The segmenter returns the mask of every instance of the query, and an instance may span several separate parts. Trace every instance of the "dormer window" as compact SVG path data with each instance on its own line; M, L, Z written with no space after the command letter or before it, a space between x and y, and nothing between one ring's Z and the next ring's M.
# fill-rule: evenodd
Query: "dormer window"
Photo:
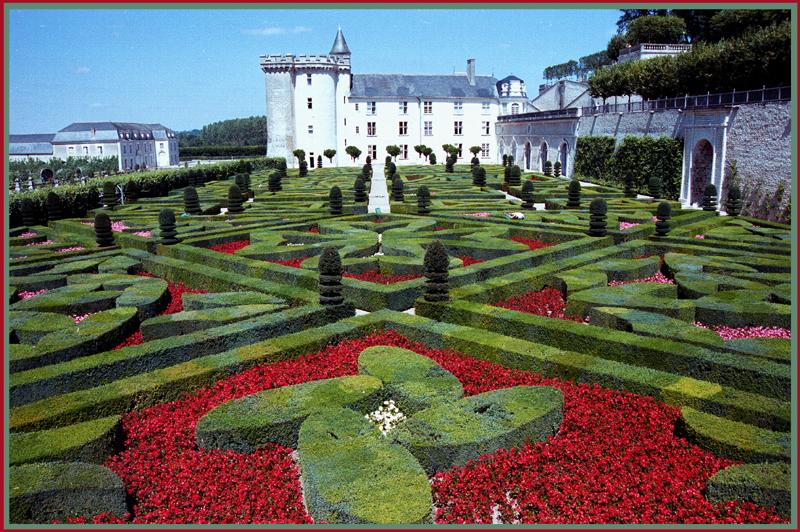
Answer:
M511 114L514 115L519 113L519 104L515 103L514 102L511 106Z

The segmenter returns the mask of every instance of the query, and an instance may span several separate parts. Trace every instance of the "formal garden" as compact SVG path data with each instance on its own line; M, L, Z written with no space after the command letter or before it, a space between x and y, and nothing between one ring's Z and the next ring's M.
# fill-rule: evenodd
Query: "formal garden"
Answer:
M11 523L203 524L208 523L550 524L601 523L789 523L791 510L791 227L744 215L738 191L728 190L720 213L715 190L707 190L704 209L683 209L652 179L640 191L522 171L511 161L494 165L431 164L397 167L390 162L355 168L288 169L285 160L259 158L250 161L123 175L11 194L8 315L9 480ZM385 174L391 212L369 212L371 183Z

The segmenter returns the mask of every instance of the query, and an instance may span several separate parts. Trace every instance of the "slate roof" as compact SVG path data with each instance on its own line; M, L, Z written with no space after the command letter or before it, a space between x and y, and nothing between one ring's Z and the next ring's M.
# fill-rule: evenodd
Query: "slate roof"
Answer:
M104 141L109 142L117 142L124 133L133 133L144 134L146 138L166 138L166 132L174 133L160 124L150 124L115 122L80 122L71 124L55 133L54 143L71 143Z
M491 76L475 76L475 85L471 87L465 74L443 75L367 74L353 74L352 79L351 98L370 97L417 97L450 98L466 97L475 98L497 98L496 84L497 80Z
M9 135L9 155L51 155L54 151L51 143L55 135L51 133L49 134L33 134Z
M351 54L350 50L347 44L342 31L341 28L339 28L330 52L331 55L346 54Z

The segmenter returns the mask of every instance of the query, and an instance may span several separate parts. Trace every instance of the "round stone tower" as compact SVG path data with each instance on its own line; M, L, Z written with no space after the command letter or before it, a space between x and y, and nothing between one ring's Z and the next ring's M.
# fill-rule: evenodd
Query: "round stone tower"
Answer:
M265 75L267 118L267 157L286 157L289 166L298 165L291 152L297 148L304 150L310 167L316 166L316 159L326 149L337 149L334 164L338 164L338 158L347 156L338 149L339 131L344 128L344 111L351 84L351 74L350 51L340 28L328 55L261 55L260 66Z

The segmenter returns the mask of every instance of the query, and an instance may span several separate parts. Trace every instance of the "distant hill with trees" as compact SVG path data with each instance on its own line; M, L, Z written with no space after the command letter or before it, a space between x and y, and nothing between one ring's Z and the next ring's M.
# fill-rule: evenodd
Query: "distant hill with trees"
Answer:
M220 121L209 124L200 129L178 132L178 138L180 147L220 146L249 146L266 145L266 115L243 118L239 118Z

